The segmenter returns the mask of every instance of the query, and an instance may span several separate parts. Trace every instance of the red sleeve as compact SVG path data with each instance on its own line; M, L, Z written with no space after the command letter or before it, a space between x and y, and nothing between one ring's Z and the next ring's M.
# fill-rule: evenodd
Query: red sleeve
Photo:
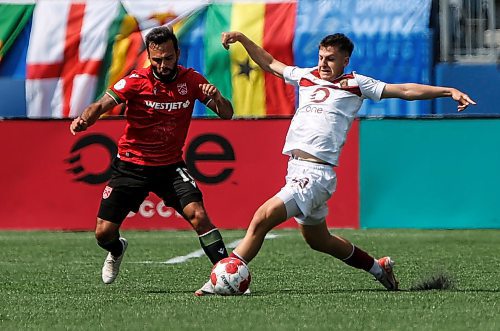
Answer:
M141 91L142 82L143 78L134 72L131 73L131 74L123 78L113 85L110 89L112 96L116 96L119 100L115 100L120 103L125 101L131 99Z
M210 98L202 92L201 88L198 86L201 84L205 84L209 83L207 79L202 75L196 71L193 71L191 81L193 82L195 94L195 98L199 100L201 102L205 104L207 103Z

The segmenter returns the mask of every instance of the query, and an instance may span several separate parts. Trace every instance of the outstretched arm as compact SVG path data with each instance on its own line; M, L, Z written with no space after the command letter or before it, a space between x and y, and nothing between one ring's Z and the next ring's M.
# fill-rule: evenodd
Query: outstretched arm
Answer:
M233 108L231 102L223 96L220 92L214 85L210 84L198 84L204 94L210 96L211 100L206 106L216 113L220 118L225 119L231 119L233 115Z
M223 32L221 39L223 45L227 50L232 43L240 42L254 62L258 65L265 71L269 72L281 78L283 77L283 71L286 65L279 61L273 58L274 57L265 50L256 44L241 32Z
M70 126L70 132L74 135L78 132L84 131L98 120L100 116L117 105L114 99L106 93L97 101L88 106L83 112L82 114L73 120Z
M458 102L457 110L460 112L466 109L470 104L475 105L476 103L466 94L454 88L410 83L403 84L387 84L384 89L381 98L398 98L406 100L421 100L438 98L443 97L449 97Z

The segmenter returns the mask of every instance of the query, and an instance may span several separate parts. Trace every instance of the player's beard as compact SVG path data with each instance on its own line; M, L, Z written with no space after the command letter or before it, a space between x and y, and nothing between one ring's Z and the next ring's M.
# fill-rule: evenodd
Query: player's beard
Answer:
M170 82L176 78L177 72L178 61L177 60L172 68L166 68L168 69L167 73L163 73L161 72L155 67L152 68L156 76L163 82Z

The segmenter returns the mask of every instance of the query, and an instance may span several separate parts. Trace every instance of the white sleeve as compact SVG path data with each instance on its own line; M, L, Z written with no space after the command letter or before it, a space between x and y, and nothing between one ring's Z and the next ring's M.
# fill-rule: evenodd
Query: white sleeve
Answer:
M382 93L385 87L386 83L367 76L359 75L361 74L354 73L357 82L363 96L370 99L374 101L380 101Z
M298 86L300 80L306 73L310 71L310 69L306 69L297 67L295 66L286 66L283 71L283 77L286 83L293 85Z

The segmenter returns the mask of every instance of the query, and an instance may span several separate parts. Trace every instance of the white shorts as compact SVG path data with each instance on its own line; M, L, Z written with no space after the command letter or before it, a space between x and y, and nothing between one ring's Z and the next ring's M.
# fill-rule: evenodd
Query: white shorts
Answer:
M282 200L287 208L287 217L294 217L299 224L308 225L314 225L322 223L328 213L327 201L335 191L337 180L335 171L331 165L324 165L296 159L290 159L288 163L288 168L286 178L286 185L275 195Z

